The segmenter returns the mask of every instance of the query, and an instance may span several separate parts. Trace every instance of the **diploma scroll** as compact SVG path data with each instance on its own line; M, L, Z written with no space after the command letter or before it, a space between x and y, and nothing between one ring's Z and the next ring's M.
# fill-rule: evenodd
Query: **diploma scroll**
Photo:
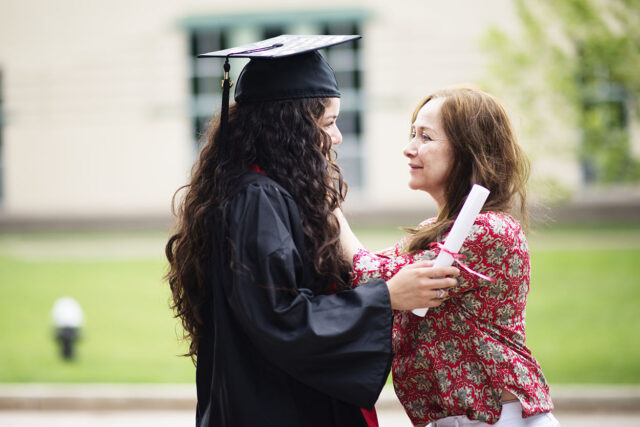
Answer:
M482 186L474 184L449 233L443 245L444 248L453 253L458 253L464 241L470 232L476 218L483 206L490 192L489 190ZM443 250L441 250L434 263L433 267L444 267L452 265L454 259L450 254ZM422 317L426 315L428 308L413 309L412 312L416 315Z

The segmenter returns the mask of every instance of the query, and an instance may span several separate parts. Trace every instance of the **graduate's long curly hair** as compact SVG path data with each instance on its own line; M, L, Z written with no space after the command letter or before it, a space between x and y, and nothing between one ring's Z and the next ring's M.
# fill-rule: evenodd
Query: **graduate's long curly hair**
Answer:
M504 108L494 96L474 88L452 88L436 92L423 99L413 112L411 123L414 123L421 108L432 99L443 99L440 112L442 125L451 145L453 155L452 167L447 176L444 204L440 207L436 221L425 227L408 230L413 234L404 252L410 252L426 249L431 242L442 240L444 236L451 228L473 184L480 184L491 191L482 211L509 212L517 212L523 225L527 226L528 221L526 204L527 198L525 186L529 176L529 161L518 143L509 118Z
M332 212L343 201L346 194L346 186L335 160L336 155L329 136L321 127L319 121L323 115L329 100L320 98L303 99L230 105L227 144L221 145L219 117L212 119L205 144L193 169L190 183L178 190L174 196L172 206L176 220L175 229L164 249L171 268L166 276L172 292L172 308L184 327L184 336L190 343L188 354L195 362L205 320L204 313L211 297L212 282L207 270L214 258L214 227L220 227L225 209L237 190L240 177L255 164L269 177L277 182L291 194L300 212L304 232L307 238L307 254L312 260L316 272L339 289L345 287L350 267L341 256L338 221Z

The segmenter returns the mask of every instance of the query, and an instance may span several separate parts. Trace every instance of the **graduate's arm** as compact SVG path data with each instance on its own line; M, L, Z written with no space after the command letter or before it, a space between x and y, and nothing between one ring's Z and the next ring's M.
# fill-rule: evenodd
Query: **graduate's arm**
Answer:
M236 318L249 339L266 358L299 381L336 398L363 407L372 407L387 378L391 361L391 335L392 321L391 302L387 284L382 280L376 280L358 288L329 295L315 295L311 290L313 277L305 270L303 248L297 247L293 233L300 232L298 212L294 202L276 187L251 184L231 201L229 232L233 250L233 263L232 280L224 284L227 298Z
M295 244L304 240L303 236L293 236L301 231L297 207L291 198L275 187L252 185L236 196L232 203L229 232L234 252L232 281L225 283L227 297L236 317L247 335L260 351L275 364L298 380L327 394L362 407L371 407L377 398L388 375L391 359L391 345L392 309L409 309L427 306L436 293L435 287L445 288L454 284L454 279L441 277L450 274L450 270L426 268L420 265L411 266L388 282L379 279L371 281L355 289L343 291L330 295L316 295L311 290L313 277L305 266L303 250Z
M352 230L340 207L332 211L338 220L340 227L340 241L343 252L343 256L352 266L354 255L360 250L365 249L364 245L359 240Z
M351 228L341 208L337 208L332 212L338 220L340 227L340 240L343 251L343 255L346 260L353 265L354 257L359 252L368 252L367 248L360 241ZM377 255L384 256L400 256L399 247L405 243L406 238L404 238L392 246L376 252Z

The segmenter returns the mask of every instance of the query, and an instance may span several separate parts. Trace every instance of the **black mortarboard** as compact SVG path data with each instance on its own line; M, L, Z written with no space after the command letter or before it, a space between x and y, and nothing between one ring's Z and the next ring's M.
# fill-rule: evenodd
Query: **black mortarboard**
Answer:
M254 43L198 55L198 57L224 57L225 59L220 127L222 141L226 141L226 131L228 116L228 106L229 90L232 84L229 78L229 58L251 58L238 77L234 98L238 103L324 97L341 97L333 70L317 50L357 39L362 36L356 35L283 35Z

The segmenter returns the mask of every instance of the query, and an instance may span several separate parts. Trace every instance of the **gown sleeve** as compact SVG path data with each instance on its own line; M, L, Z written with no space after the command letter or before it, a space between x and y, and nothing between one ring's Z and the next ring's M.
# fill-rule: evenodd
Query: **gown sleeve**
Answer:
M225 293L233 313L242 329L264 357L297 380L326 394L360 407L372 408L389 374L392 355L391 348L392 313L386 283L382 280L373 281L358 288L329 295L314 294L312 281L319 279L309 272L309 260L305 258L298 211L291 197L278 187L252 184L235 196L231 203L228 227L232 256L231 279L225 282Z

